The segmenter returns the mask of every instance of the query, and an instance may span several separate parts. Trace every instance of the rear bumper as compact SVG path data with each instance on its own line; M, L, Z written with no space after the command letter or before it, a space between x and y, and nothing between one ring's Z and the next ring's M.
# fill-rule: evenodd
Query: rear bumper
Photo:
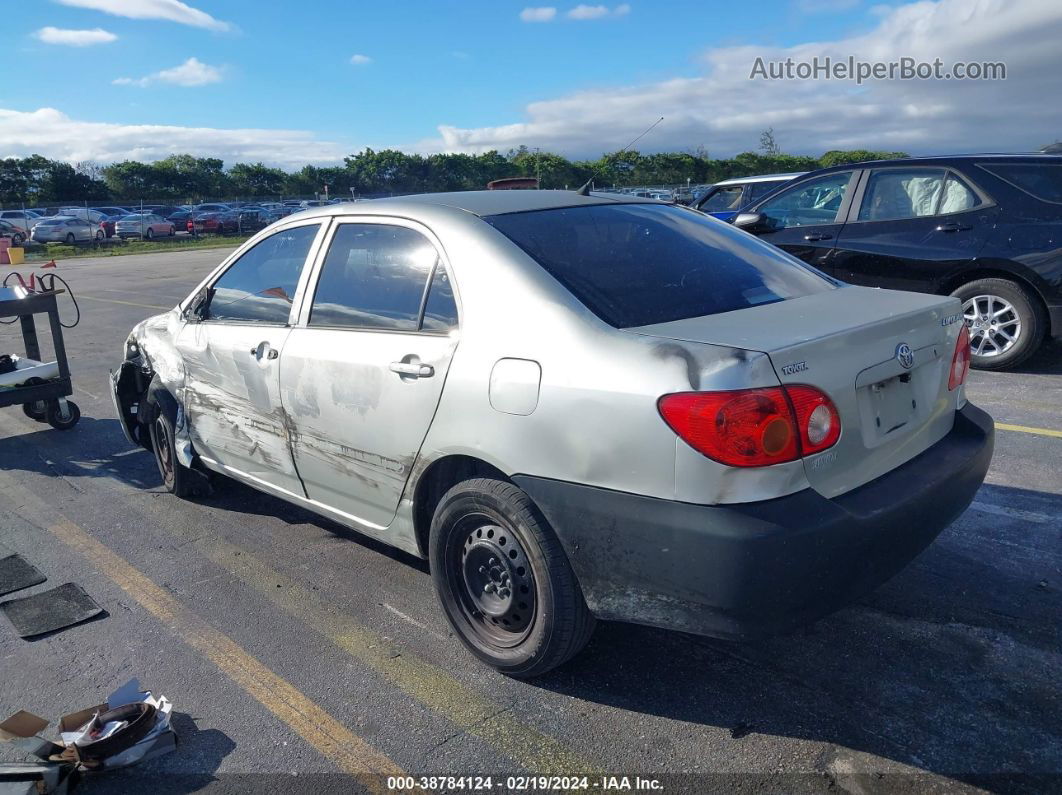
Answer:
M810 489L785 497L756 503L710 506L682 503L527 476L513 478L534 499L561 539L591 609L600 618L646 624L726 638L751 638L783 632L826 615L875 588L903 568L968 506L987 473L993 449L993 421L987 413L969 404L957 414L953 430L933 447L890 473L840 497L829 500Z

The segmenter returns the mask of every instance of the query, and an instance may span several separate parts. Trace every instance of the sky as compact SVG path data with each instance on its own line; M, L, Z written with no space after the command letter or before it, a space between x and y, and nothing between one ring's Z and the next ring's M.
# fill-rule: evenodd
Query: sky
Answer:
M494 0L186 0L3 0L5 41L0 53L0 158L38 153L65 161L155 160L177 152L293 168L336 163L365 147L415 152L508 150L526 144L580 159L620 148L659 118L665 119L636 145L641 152L705 150L718 158L757 148L761 131L770 126L783 152L817 155L836 147L901 150L917 154L975 151L1031 151L1062 137L1062 6L1058 0L929 0L883 3L854 0L759 0L755 3L666 0L594 3ZM1006 80L777 80L749 79L756 62L825 58L887 61L900 59L1004 62Z

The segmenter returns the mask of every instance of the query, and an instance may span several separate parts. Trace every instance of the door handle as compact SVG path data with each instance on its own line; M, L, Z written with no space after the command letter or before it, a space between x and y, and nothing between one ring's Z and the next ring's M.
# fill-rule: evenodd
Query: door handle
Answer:
M278 358L279 354L278 350L273 348L266 342L265 342L250 349L250 355L257 357L261 348L261 350L263 355L269 360L274 360Z
M389 366L390 370L400 375L415 378L426 377L430 377L434 375L434 368L430 365L413 362L405 362L400 361L392 362Z
M832 239L832 234L828 233L809 233L804 236L804 240L811 242L826 240Z
M950 233L960 231L967 231L971 229L971 226L953 222L942 224L936 227L936 231L941 232Z

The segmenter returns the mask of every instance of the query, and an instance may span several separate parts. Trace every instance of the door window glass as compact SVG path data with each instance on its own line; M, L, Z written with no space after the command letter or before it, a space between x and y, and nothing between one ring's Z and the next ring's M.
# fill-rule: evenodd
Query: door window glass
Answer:
M319 223L279 231L261 241L245 253L214 283L212 295L205 318L212 320L253 321L277 324L287 324L299 277L311 245L319 229Z
M421 306L427 281L438 258L435 248L423 234L404 227L379 224L352 224L341 225L336 232L323 265L310 314L309 325L416 331L418 327Z
M935 215L942 196L946 172L942 169L887 169L874 171L870 177L858 216L859 220L875 221L884 220L898 220Z
M436 268L427 298L422 325L422 330L445 333L458 326L457 308L452 286L444 265L439 261Z
M966 211L974 208L980 203L976 194L961 180L953 174L949 173L944 186L944 190L939 211L939 215Z
M758 208L758 212L762 213L774 229L834 223L848 187L852 172L841 172L829 174L803 183L781 193Z
M720 212L737 209L741 204L743 187L739 185L718 188L709 194L699 209L704 212Z

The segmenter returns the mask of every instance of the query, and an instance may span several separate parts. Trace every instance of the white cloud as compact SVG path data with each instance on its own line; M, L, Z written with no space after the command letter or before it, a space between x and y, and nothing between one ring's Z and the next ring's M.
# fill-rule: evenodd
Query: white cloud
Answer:
M80 47L114 42L118 37L114 34L100 28L88 29L62 29L50 26L40 28L34 35L37 39L44 43Z
M162 125L127 125L76 120L53 108L42 108L31 113L0 108L0 158L27 156L34 153L66 162L92 161L104 164L129 159L148 162L164 158L176 152L188 152L199 156L222 158L226 163L262 161L267 164L291 169L299 168L308 163L318 165L334 164L354 150L333 142L320 140L311 132L300 130L268 129L231 129Z
M354 65L366 65L372 62L372 58L366 55L362 54L354 54L349 58L350 63Z
M116 85L133 85L142 87L161 82L188 87L199 86L219 82L223 79L222 69L202 62L192 57L180 65L153 73L141 78L122 77L111 81Z
M600 18L608 15L609 11L608 7L603 5L596 5L594 6L582 4L573 8L567 12L567 16L572 19L581 20L587 20Z
M610 16L623 16L629 13L631 9L630 5L625 3L617 6L610 10L606 5L593 5L581 4L573 8L567 12L567 16L571 19L576 20L589 20L598 19Z
M219 20L207 13L188 5L180 0L54 0L62 5L99 11L113 15L135 19L153 19L170 21L192 26L219 31L232 29L230 23Z
M526 7L520 13L519 17L524 22L550 22L555 18L557 11L555 7Z
M438 127L439 137L419 143L421 151L503 151L524 144L579 157L596 155L622 146L662 115L666 119L638 146L644 151L683 150L701 146L720 156L757 148L760 131L772 126L786 152L818 154L833 148L903 149L913 153L1030 150L1058 137L1057 78L1062 66L1058 42L1062 34L1062 4L1052 0L920 0L868 16L868 32L785 48L751 45L712 49L703 55L704 74L649 83L588 90L528 104L523 121L473 129L445 123ZM939 56L946 66L958 61L1006 61L1007 81L946 80L882 80L862 85L838 80L770 81L748 79L755 59L804 61L829 55L834 59L894 60L906 55L928 63Z

